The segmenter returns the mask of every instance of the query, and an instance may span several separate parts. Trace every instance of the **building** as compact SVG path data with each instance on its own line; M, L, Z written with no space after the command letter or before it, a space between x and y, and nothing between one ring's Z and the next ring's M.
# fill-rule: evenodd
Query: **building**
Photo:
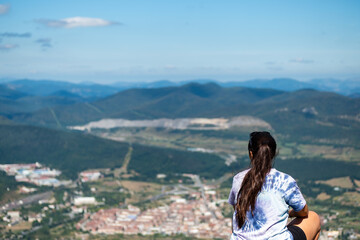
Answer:
M96 199L94 198L96 197L75 197L73 203L78 206L79 205L96 205L97 203Z

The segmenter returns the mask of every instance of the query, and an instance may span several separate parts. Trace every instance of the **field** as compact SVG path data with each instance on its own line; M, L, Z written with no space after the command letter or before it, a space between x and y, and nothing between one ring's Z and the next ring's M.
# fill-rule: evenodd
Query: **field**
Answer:
M218 131L212 130L171 130L163 128L118 128L110 130L96 129L91 132L98 136L122 142L138 143L146 145L186 150L190 148L201 148L207 150L211 150L221 156L221 153L233 154L239 157L247 156L247 150L248 136L249 132L259 130L256 128L234 128L227 130ZM360 149L349 146L339 146L327 143L319 144L301 144L294 142L288 142L287 137L274 133L274 135L277 140L279 152L278 157L282 159L292 158L318 158L331 159L337 161L342 161L360 163Z
M350 189L354 187L354 185L352 181L349 177L341 177L343 178L338 178L330 179L326 181L317 181L317 183L321 183L334 187L339 187L347 189Z

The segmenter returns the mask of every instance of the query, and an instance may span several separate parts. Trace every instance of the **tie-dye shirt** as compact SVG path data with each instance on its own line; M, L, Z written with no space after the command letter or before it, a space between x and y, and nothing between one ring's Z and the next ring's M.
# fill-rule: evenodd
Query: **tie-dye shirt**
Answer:
M233 232L231 236L231 240L240 239L244 239L248 240L253 239L285 240L289 239L293 239L291 233L287 230L288 210L290 205L296 212L301 210L305 207L306 202L300 191L300 190L295 181L292 177L273 168L268 174L260 192L257 197L254 211L253 212L254 216L253 217L250 211L247 212L247 220L239 230L236 219L236 213L233 214ZM244 177L249 170L245 170L234 176L231 190L228 201L230 205L235 205L237 201L237 195L241 186Z

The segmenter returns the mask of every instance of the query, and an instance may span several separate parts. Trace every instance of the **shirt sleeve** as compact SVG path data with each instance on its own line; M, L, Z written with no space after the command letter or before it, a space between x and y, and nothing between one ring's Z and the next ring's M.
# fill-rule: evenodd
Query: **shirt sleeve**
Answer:
M231 205L235 205L235 199L236 195L234 191L234 178L233 181L232 188L231 188L228 200L228 203Z
M286 183L284 187L285 191L284 198L286 203L293 208L296 212L300 211L305 207L306 203L306 202L295 180L291 177L289 177L289 181Z

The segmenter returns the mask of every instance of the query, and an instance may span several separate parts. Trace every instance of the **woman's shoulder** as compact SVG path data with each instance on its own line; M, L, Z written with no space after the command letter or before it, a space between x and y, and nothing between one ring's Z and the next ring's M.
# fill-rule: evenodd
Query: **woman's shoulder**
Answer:
M247 169L242 171L241 171L234 176L233 178L234 182L236 179L236 181L241 180L245 177L246 173L251 169Z
M281 180L283 182L288 182L288 183L292 182L296 182L294 178L288 174L277 170L278 169L272 168L267 177L274 178L278 180Z
M280 178L284 180L295 181L293 177L288 174L278 170L274 168L272 168L268 174L267 176L271 177ZM235 180L237 181L241 180L245 177L246 173L251 169L249 168L250 169L246 169L237 173L233 178L234 182Z

